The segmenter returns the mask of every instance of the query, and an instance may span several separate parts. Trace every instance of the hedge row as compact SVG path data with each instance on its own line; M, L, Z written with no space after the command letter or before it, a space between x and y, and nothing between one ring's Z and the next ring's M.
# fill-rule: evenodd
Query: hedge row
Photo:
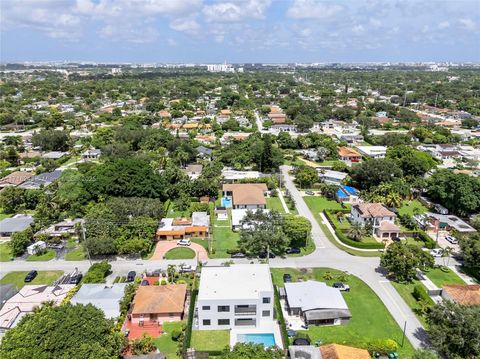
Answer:
M193 289L191 292L190 301L190 305L189 309L187 325L184 338L182 352L185 354L190 346L191 342L192 328L194 316L195 304L198 293L198 289Z
M334 229L335 233L340 241L345 244L354 247L362 249L383 249L385 244L381 243L373 243L369 242L367 243L363 242L359 242L352 240L345 235L341 230L337 229L334 223L330 217L331 215L329 212L324 210L324 213L327 219Z
M279 297L278 288L279 287L275 286L274 291L275 308L276 312L277 321L279 322L280 330L282 338L284 345L285 348L288 347L289 343L288 335L286 327L286 323L283 314Z
M429 304L433 305L434 303L424 288L421 284L416 284L414 287L413 293L412 294L414 298L418 301L423 301Z
M431 249L436 248L436 242L429 236L423 231L420 230L416 232L416 237L423 241L425 245L425 247Z

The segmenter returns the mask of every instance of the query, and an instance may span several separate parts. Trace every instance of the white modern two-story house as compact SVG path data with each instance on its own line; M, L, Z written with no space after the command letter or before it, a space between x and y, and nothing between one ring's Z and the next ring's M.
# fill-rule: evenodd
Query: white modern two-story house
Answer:
M350 215L353 222L359 223L363 225L370 223L373 228L373 234L380 238L387 238L398 237L400 233L400 228L395 225L396 214L391 211L382 204L380 203L361 203L352 206Z
M268 264L236 264L229 267L203 267L202 271L197 303L198 330L211 330L232 329L243 327L257 328L273 325L273 313L274 291Z

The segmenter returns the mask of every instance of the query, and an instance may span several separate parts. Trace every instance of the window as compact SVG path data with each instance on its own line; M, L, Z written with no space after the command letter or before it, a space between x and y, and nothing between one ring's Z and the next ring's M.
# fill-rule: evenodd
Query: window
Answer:
M204 321L203 319L203 324L204 326L208 326L211 325L211 320L205 319Z
M230 306L218 306L218 312L229 312L230 310Z
M270 297L264 297L263 299L263 303L266 304L270 303Z
M210 310L210 306L202 306L202 310Z
M228 319L218 319L218 325L228 325L230 324L230 320Z
M270 312L269 310L265 310L263 311L262 312L262 317L268 317L270 316Z

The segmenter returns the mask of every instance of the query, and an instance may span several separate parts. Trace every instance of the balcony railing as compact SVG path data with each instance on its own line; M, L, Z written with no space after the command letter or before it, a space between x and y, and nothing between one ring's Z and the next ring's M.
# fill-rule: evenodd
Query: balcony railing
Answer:
M234 312L235 315L256 315L256 306L252 306L254 307L235 307Z

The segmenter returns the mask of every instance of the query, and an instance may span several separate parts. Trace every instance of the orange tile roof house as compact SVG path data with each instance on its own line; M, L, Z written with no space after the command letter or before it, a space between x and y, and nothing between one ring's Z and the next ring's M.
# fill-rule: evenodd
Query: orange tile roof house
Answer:
M6 176L1 179L0 180L0 188L8 187L9 186L16 186L24 182L31 177L33 177L34 174L30 172L16 171L15 171Z
M331 344L327 345L324 345L319 348L323 359L371 359L371 356L367 350L336 344Z
M232 205L233 209L266 209L266 200L265 196L268 189L265 183L250 183L246 184L223 184L223 193L224 197L232 197Z
M450 284L443 285L442 296L444 299L453 301L461 305L480 305L480 285L476 284L476 285Z
M269 119L275 124L284 124L286 121L286 115L279 106L273 105L275 106L271 106L271 109L269 114L268 115Z
M340 158L340 160L352 162L360 162L362 158L361 154L354 150L354 149L347 147L339 147L338 152L338 154Z
M160 224L156 232L156 236L157 240L174 240L194 237L199 238L208 238L210 222L210 218L206 212L193 212L191 218L163 218L160 222Z

